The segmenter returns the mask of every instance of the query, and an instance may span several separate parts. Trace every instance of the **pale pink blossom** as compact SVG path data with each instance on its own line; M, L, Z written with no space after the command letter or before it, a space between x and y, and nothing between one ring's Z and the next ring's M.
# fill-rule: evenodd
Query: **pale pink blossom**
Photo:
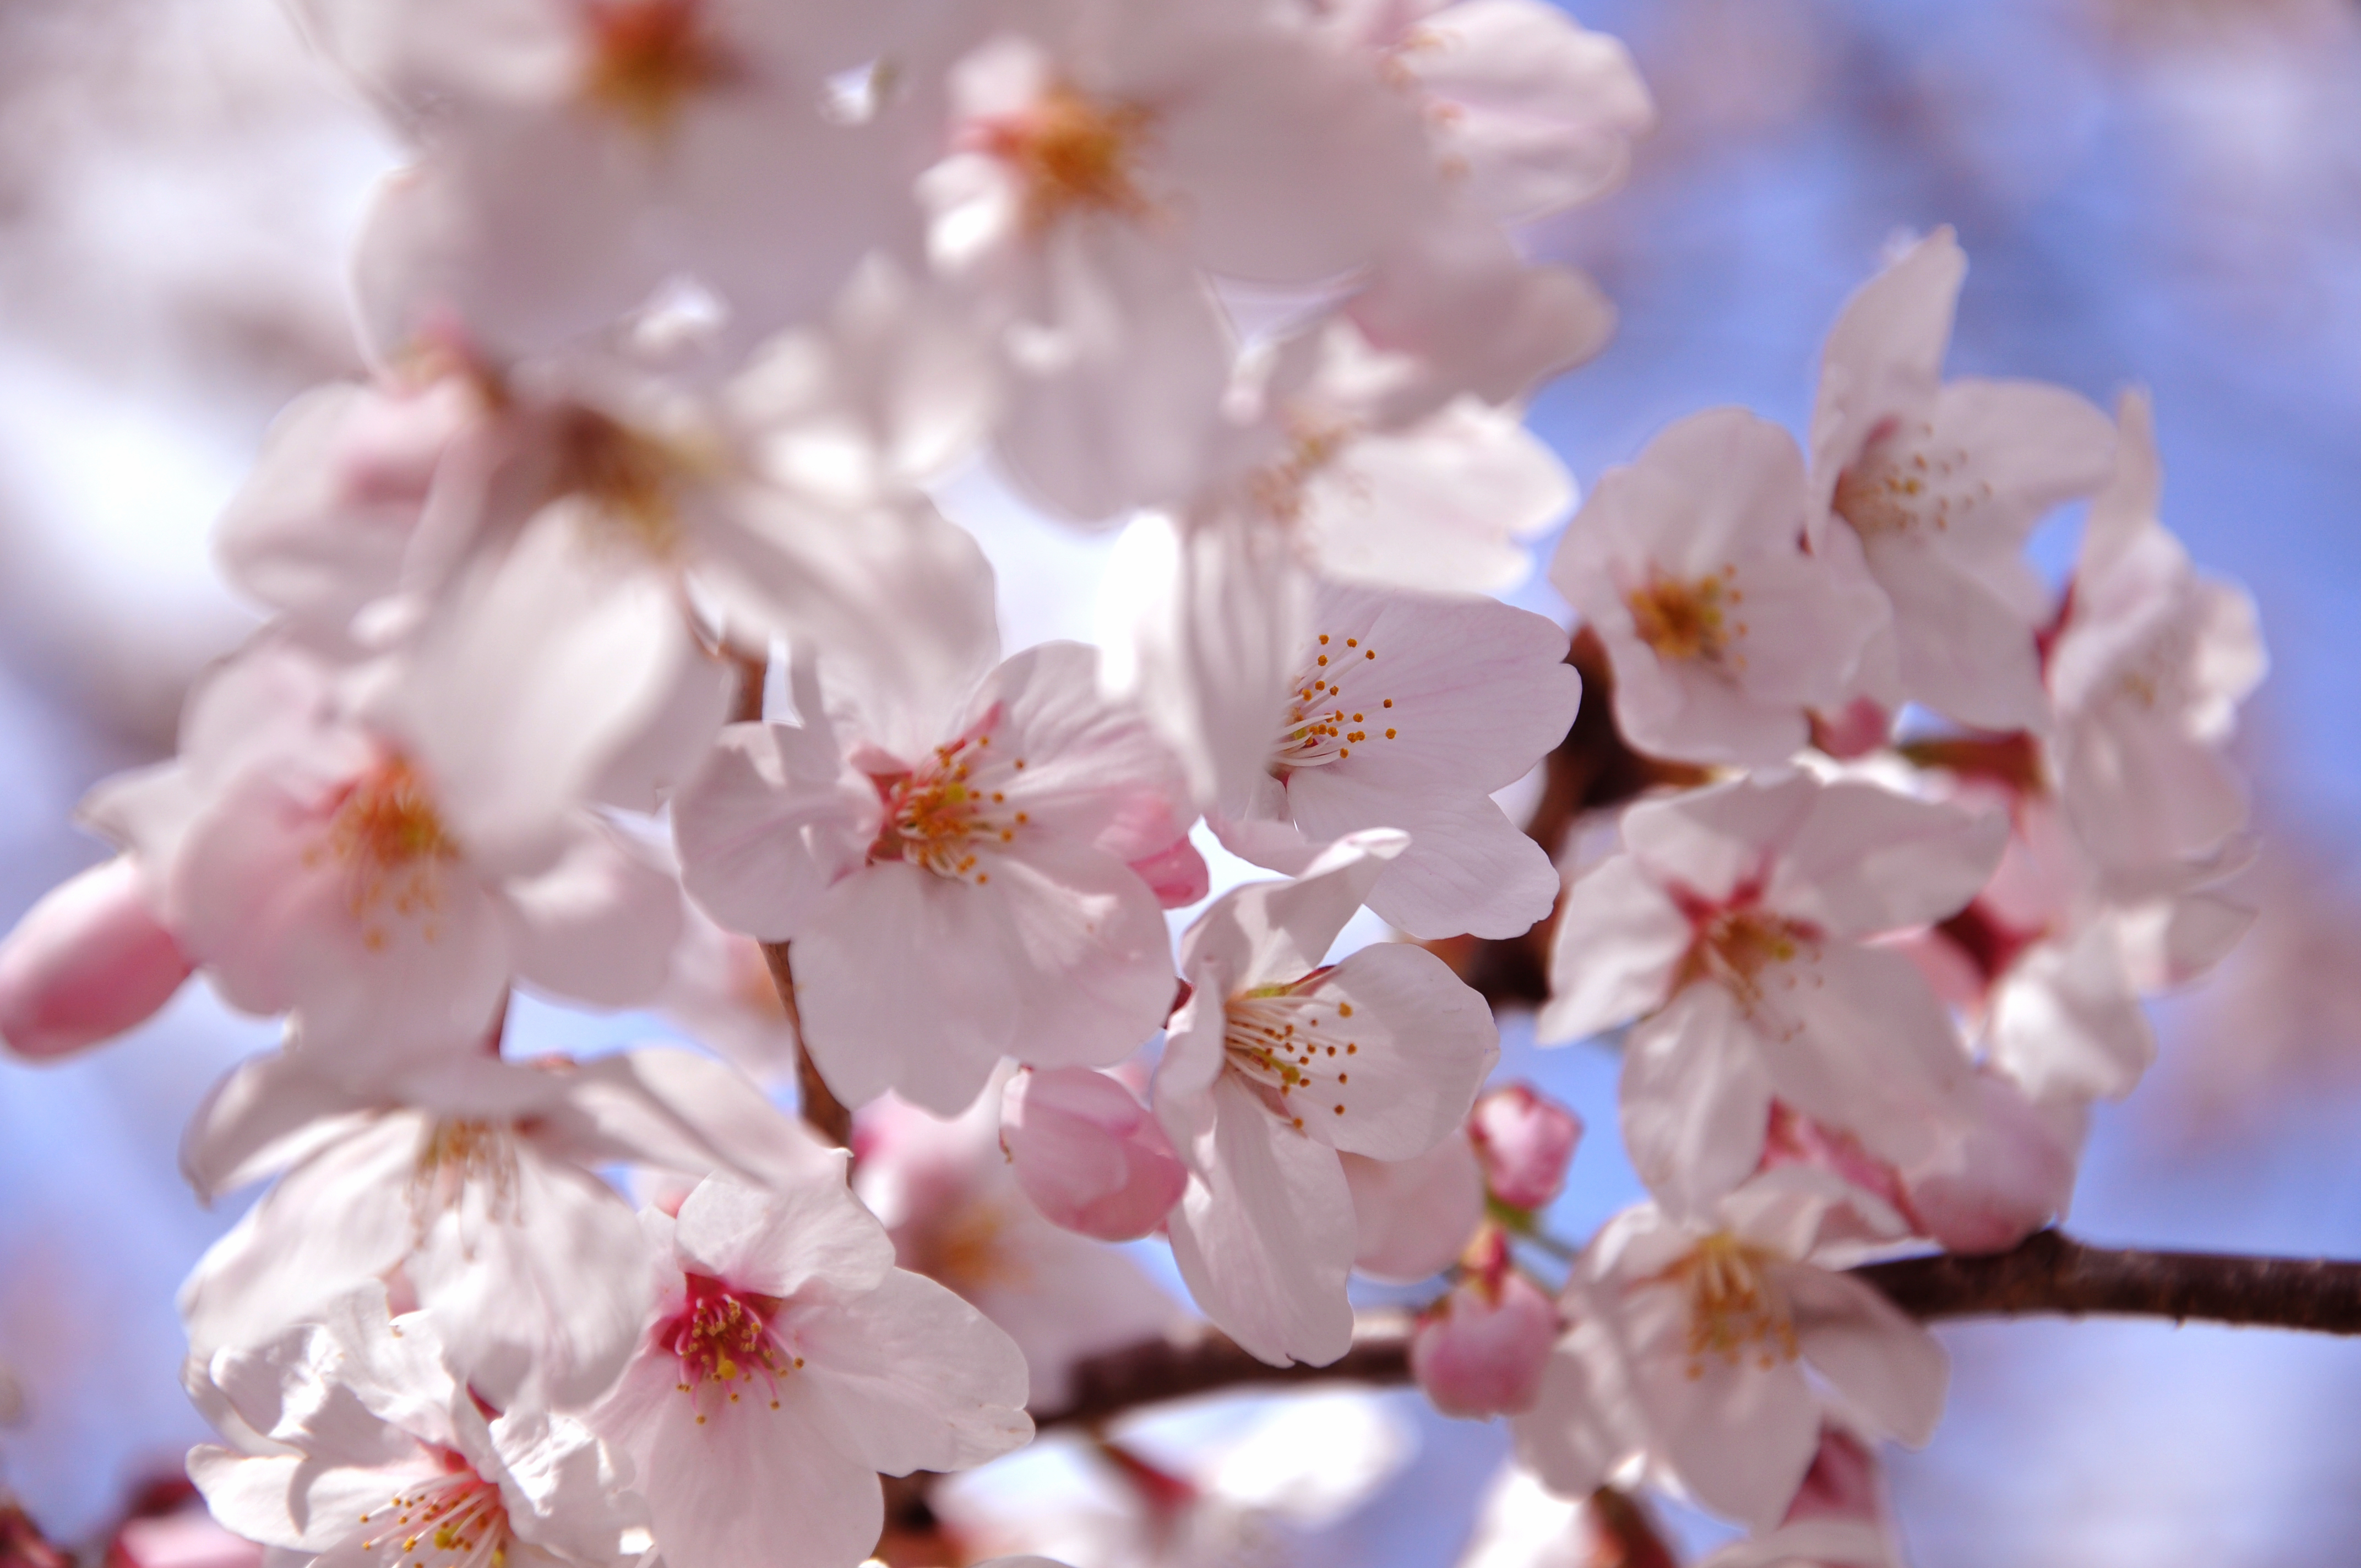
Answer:
M256 601L329 637L352 636L356 617L401 587L405 561L423 519L442 458L463 430L488 417L484 382L457 370L419 381L335 382L314 388L289 405L276 419L249 475L215 525L214 553L231 584Z
M1567 733L1580 698L1580 678L1565 661L1565 633L1545 618L1485 599L1447 598L1321 584L1314 600L1313 632L1301 642L1297 668L1250 795L1213 825L1234 853L1286 872L1302 870L1324 844L1365 828L1393 828L1410 834L1409 846L1382 871L1366 900L1375 912L1417 938L1516 936L1550 911L1559 879L1546 854L1489 797L1530 771Z
M1478 1419L1529 1410L1538 1399L1544 1369L1560 1328L1556 1307L1549 1296L1514 1266L1504 1232L1488 1227L1463 1264L1463 1276L1446 1294L1419 1315L1408 1354L1412 1376L1440 1411L1450 1416Z
M1842 522L1892 606L1891 641L1873 649L1863 676L1868 695L1894 707L1903 696L1922 701L1960 724L1998 730L2044 729L2048 719L2035 634L2051 617L2050 595L2021 552L2029 531L2057 504L2095 491L2106 479L2114 434L2103 413L2074 392L2038 382L1940 378L1965 259L1949 228L1923 239L1851 297L1828 334L1810 434L1816 506L1808 534L1814 549L1829 549L1830 520Z
M1215 276L1268 287L1319 288L1368 264L1441 195L1416 115L1350 51L1334 49L1286 13L1227 0L1174 10L1085 0L1017 14L951 70L949 155L920 181L936 269L970 290L999 340L1007 377L997 450L1014 476L1041 501L1087 520L1188 496L1216 423L1232 354L1229 328L1208 284Z
M1159 1227L1186 1186L1186 1171L1159 1124L1127 1088L1110 1075L1078 1067L1028 1069L1011 1078L1003 1098L1000 1140L1018 1186L1044 1218L1068 1230L1107 1242L1143 1237Z
M894 1266L894 1246L881 1224L829 1173L766 1192L709 1179L689 1194L675 1217L650 1209L641 1218L658 1263L657 1299L637 1353L590 1422L631 1458L665 1562L676 1568L842 1568L871 1552L884 1521L879 1475L966 1469L1028 1440L1024 1359L1007 1336L943 1286Z
M1471 203L1501 223L1525 223L1596 199L1620 185L1629 167L1631 142L1653 127L1653 102L1620 40L1582 28L1557 7L1532 0L1340 0L1327 7L1335 26L1356 43L1376 51L1388 77L1418 101L1442 172Z
M1886 618L1880 594L1852 552L1839 546L1806 547L1811 497L1800 453L1787 433L1739 409L1721 409L1690 416L1656 436L1633 465L1607 472L1565 535L1551 568L1552 580L1604 641L1614 670L1617 726L1636 748L1653 754L1718 762L1764 763L1781 762L1806 744L1808 710L1841 706L1867 645Z
M1871 1431L1916 1445L1930 1437L1943 1404L1948 1362L1934 1339L1871 1286L1831 1266L1861 1242L1899 1238L1905 1226L1892 1212L1825 1173L1788 1168L1752 1179L1686 1223L1648 1204L1619 1215L1587 1248L1561 1305L1570 1325L1552 1358L1538 1406L1515 1422L1520 1458L1557 1492L1582 1496L1635 1456L1714 1511L1767 1529L1786 1515L1819 1449L1824 1398L1805 1372L1806 1364Z
M679 893L655 855L591 811L574 788L597 773L599 759L561 743L534 748L535 735L469 668L395 662L352 673L331 671L283 642L263 641L216 672L192 700L180 762L92 803L93 816L115 822L162 885L162 920L234 1006L258 1013L299 1012L308 1045L349 1059L357 1071L425 1046L476 1039L491 1024L511 979L594 1005L626 1006L655 992L679 925Z
M987 1093L959 1117L947 1123L890 1097L866 1107L855 1128L860 1158L854 1190L888 1228L899 1264L953 1289L1008 1335L1024 1355L1028 1371L1028 1404L1054 1409L1070 1396L1072 1368L1082 1358L1170 1333L1187 1316L1179 1304L1126 1255L1051 1222L1032 1200L1021 1143L1002 1127L1002 1106L1011 1098L1030 1105L1038 1083L1019 1093L1013 1074L1004 1094ZM1179 1195L1182 1177L1169 1150L1160 1157L1172 1167L1155 1179L1162 1202L1143 1230L1159 1223ZM1088 1071L1065 1068L1034 1075L1054 1079ZM1128 1099L1128 1091L1104 1075L1090 1075Z
M1099 696L1094 652L1079 644L1049 643L1014 656L950 704L931 705L882 686L847 688L823 707L813 686L799 724L734 725L673 806L686 888L720 924L768 941L789 940L804 1038L832 1090L856 1105L891 1088L944 1115L965 1109L1005 1055L1042 1065L1104 1065L1128 1055L1161 1024L1174 992L1169 942L1157 893L1130 865L1168 857L1184 838L1192 814L1180 770L1141 717Z
M1406 944L1378 943L1329 966L1325 953L1403 837L1381 830L1342 839L1293 882L1249 883L1217 899L1183 938L1182 967L1193 992L1171 1020L1154 1086L1154 1108L1191 1170L1188 1191L1168 1223L1177 1262L1201 1308L1253 1354L1274 1364L1333 1362L1349 1346L1353 1317L1343 1288L1356 1251L1352 1194L1339 1159L1344 1151L1384 1161L1414 1159L1456 1133L1499 1048L1488 1008L1431 952Z
M735 343L756 341L824 302L865 249L907 233L915 218L895 187L915 169L899 137L873 115L829 115L829 77L871 61L891 39L895 6L840 7L766 0L505 0L499 5L305 0L300 8L313 39L386 110L425 156L382 186L360 242L363 314L380 357L396 360L416 338L454 322L504 356L533 353L595 336L684 272L721 296Z
M1622 850L1574 881L1561 911L1554 954L1553 995L1538 1025L1543 1039L1574 1039L1640 1017L1625 1043L1620 1114L1634 1165L1661 1200L1678 1211L1728 1190L1759 1164L1773 1097L1854 1136L1881 1159L1908 1167L1939 1147L1960 1106L1971 1061L1950 1019L1909 959L1864 939L1943 917L1972 898L2000 858L2007 828L1998 814L1979 817L1853 781L1825 784L1802 773L1733 781L1629 808L1621 822Z
M2092 503L2065 619L2050 648L2047 674L2059 715L2051 749L2062 806L2078 840L2110 882L2133 891L2158 865L2195 862L2217 852L2246 823L2247 809L2242 784L2224 753L2238 706L2262 678L2267 664L2251 599L2239 588L2198 576L2183 546L2158 521L2161 482L2147 398L2128 392L2122 400L2114 477Z
M214 1518L242 1535L301 1560L384 1567L420 1563L437 1568L491 1568L512 1562L532 1568L621 1568L631 1515L620 1495L619 1465L580 1422L526 1404L489 1418L447 1365L432 1322L419 1313L389 1318L385 1289L371 1282L326 1300L307 1321L251 1346L219 1349L192 1362L190 1376L200 1402L247 1438L245 1449L202 1444L189 1453L189 1471Z
M268 1338L360 1281L390 1279L433 1321L461 1371L479 1389L503 1401L522 1388L564 1403L589 1399L607 1387L631 1350L648 1297L643 1245L633 1211L593 1171L618 1162L696 1180L717 1169L768 1183L812 1174L833 1179L838 1161L727 1067L685 1051L642 1050L582 1062L510 1063L474 1058L421 1069L378 1092L354 1092L296 1050L249 1059L215 1087L193 1119L181 1154L185 1173L206 1201L269 1174L286 1173L202 1259L181 1291L181 1306L195 1354Z
M137 1026L170 1001L193 968L155 910L155 891L135 858L121 854L58 885L28 910L0 946L0 1047L17 1058L45 1059L68 1056Z
M1341 581L1418 591L1501 592L1521 584L1531 567L1526 542L1562 521L1576 498L1572 479L1556 455L1524 426L1517 405L1436 385L1437 371L1411 355L1378 351L1347 316L1321 317L1287 337L1241 356L1224 402L1232 427L1195 498L1194 511L1214 503L1234 508L1283 533L1307 568Z
M1477 1102L1467 1126L1490 1195L1500 1203L1531 1212L1546 1208L1563 1189L1567 1169L1583 1130L1581 1119L1568 1108L1521 1081L1488 1091Z

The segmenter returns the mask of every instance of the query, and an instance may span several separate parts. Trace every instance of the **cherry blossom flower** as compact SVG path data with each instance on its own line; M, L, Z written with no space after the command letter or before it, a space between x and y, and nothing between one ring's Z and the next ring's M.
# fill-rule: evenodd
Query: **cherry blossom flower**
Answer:
M1023 1159L1003 1150L1024 1146L1002 1132L1002 1095L987 1093L958 1118L946 1123L890 1097L865 1108L855 1130L861 1157L854 1190L888 1229L899 1265L954 1290L1016 1342L1029 1369L1028 1405L1054 1409L1070 1396L1071 1368L1082 1359L1174 1331L1185 1315L1177 1302L1123 1255L1049 1222L1031 1202ZM1080 1077L1086 1069L1049 1069L1018 1093L1023 1079L1010 1074L1006 1097L1028 1104L1045 1077ZM1182 1180L1175 1162L1163 1201L1149 1224L1160 1221L1178 1196ZM1128 1092L1103 1075L1090 1075L1128 1099Z
M2244 792L2223 753L2238 706L2263 676L2266 662L2251 599L2239 588L2199 577L2180 543L2157 520L2161 480L2147 398L2132 392L2122 400L2115 476L2092 504L2066 617L2050 648L2048 675L2059 715L2052 744L2061 801L2077 839L2111 880L2131 883L2158 863L2198 861L2216 852L2247 818Z
M1916 698L1962 724L1996 730L2041 729L2048 718L2034 632L2049 619L2048 593L2020 553L2028 532L2053 506L2096 490L2108 476L2114 433L2103 413L2076 393L2043 383L1939 378L1965 259L1949 228L1922 239L1847 302L1828 339L1810 436L1817 510L1808 531L1813 549L1827 548L1829 518L1844 522L1893 606L1892 644L1875 653L1893 669L1869 672L1870 695L1894 707L1900 696Z
M1948 1364L1937 1342L1872 1287L1826 1265L1861 1242L1900 1237L1904 1224L1892 1212L1825 1173L1790 1168L1755 1178L1686 1223L1651 1204L1620 1214L1587 1248L1562 1305L1571 1325L1553 1356L1537 1408L1514 1421L1521 1459L1561 1495L1584 1495L1635 1453L1708 1508L1763 1530L1779 1521L1797 1494L1819 1445L1823 1398L1805 1375L1806 1362L1872 1431L1917 1445L1929 1438L1942 1407Z
M472 1568L516 1562L535 1568L621 1568L629 1515L618 1496L619 1468L594 1435L577 1420L523 1405L489 1419L446 1365L431 1321L417 1313L389 1319L385 1290L371 1283L324 1302L315 1317L252 1347L220 1349L192 1365L201 1402L225 1411L255 1440L253 1452L204 1444L190 1452L189 1471L214 1517L239 1533L306 1560Z
M381 0L305 0L301 9L311 35L425 152L424 161L385 182L360 241L363 312L380 357L396 360L413 339L453 320L507 356L535 353L596 335L648 299L667 278L686 272L722 298L734 342L756 341L824 302L862 252L912 223L894 188L913 168L887 126L829 115L830 77L873 60L891 39L897 6L844 7L752 0L517 0L492 12L469 5L390 5Z
M1538 1025L1543 1039L1569 1040L1642 1016L1624 1046L1622 1128L1636 1168L1663 1202L1678 1211L1728 1190L1758 1165L1773 1097L1854 1136L1881 1158L1907 1167L1938 1147L1959 1108L1971 1064L1950 1020L1910 960L1863 939L1939 918L1967 903L2001 856L2006 824L1852 781L1825 784L1802 773L1738 780L1630 808L1621 821L1621 850L1572 883L1561 911L1553 959L1553 996Z
M1186 1171L1159 1123L1131 1091L1111 1075L1076 1067L1028 1069L1011 1078L1004 1093L999 1141L1019 1188L1045 1219L1065 1229L1107 1242L1139 1238L1159 1228L1186 1186Z
M640 1346L615 1389L591 1414L592 1425L632 1459L664 1559L677 1568L733 1568L764 1563L793 1568L842 1568L871 1551L884 1519L879 1475L966 1469L1029 1439L1024 1359L1007 1336L943 1286L893 1266L893 1243L833 1174L767 1192L709 1179L688 1195L675 1218L651 1209L641 1216L652 1247L662 1259L657 1302Z
M119 855L58 885L26 913L0 948L0 1047L19 1058L44 1059L68 1056L124 1033L154 1014L175 995L193 968L155 911L155 893L136 859Z
M1521 1081L1488 1091L1477 1102L1467 1126L1491 1198L1511 1208L1532 1212L1547 1207L1563 1189L1567 1169L1583 1130L1581 1120L1569 1109Z
M1565 632L1545 618L1488 600L1447 599L1322 584L1314 606L1316 630L1303 641L1286 709L1246 808L1213 823L1227 848L1281 872L1301 871L1323 844L1365 828L1397 828L1411 835L1408 848L1386 866L1367 897L1370 908L1415 937L1516 936L1550 911L1559 881L1547 855L1488 797L1527 773L1566 735L1580 698L1580 679L1565 661Z
M1604 641L1614 670L1616 715L1620 729L1643 752L1706 762L1764 763L1784 760L1807 740L1807 710L1839 706L1886 612L1876 587L1843 545L1804 546L1812 499L1800 455L1785 432L1742 411L1725 408L1690 416L1656 436L1632 466L1609 470L1568 529L1551 568L1552 580Z
M1538 1400L1545 1365L1560 1329L1555 1303L1512 1264L1505 1233L1488 1226L1463 1262L1463 1276L1448 1293L1419 1315L1408 1354L1412 1376L1443 1414L1475 1419L1523 1412Z
M1523 223L1595 200L1620 185L1629 167L1631 142L1653 128L1653 103L1620 41L1583 28L1556 8L1534 0L1343 0L1327 6L1334 24L1365 47L1378 50L1383 69L1398 86L1416 94L1441 170L1471 203L1501 223Z
M456 370L429 378L368 383L335 382L314 388L289 405L275 421L252 471L216 524L215 553L229 581L252 598L325 637L353 635L357 616L401 588L404 565L424 514L443 456L464 431L489 416L481 378Z
M647 850L566 795L565 778L590 768L560 747L529 761L508 711L459 685L470 674L454 667L422 676L397 664L344 677L282 641L264 641L216 672L191 704L179 762L95 796L88 810L120 834L162 884L162 921L234 1005L262 1014L298 1010L310 1048L335 1052L359 1071L423 1047L478 1038L489 1024L512 977L592 1004L628 1005L654 992L679 924L679 897L668 874Z
M474 1387L501 1400L526 1387L558 1402L579 1402L604 1391L631 1351L648 1298L642 1233L630 1207L591 1171L619 1162L698 1179L718 1168L764 1183L833 1175L837 1161L728 1068L684 1051L645 1050L580 1063L517 1064L469 1058L413 1071L388 1090L358 1094L296 1050L249 1059L217 1085L192 1122L183 1151L184 1171L207 1201L277 1170L286 1174L196 1266L180 1299L195 1354L269 1337L361 1280L398 1279Z
M1392 942L1363 948L1332 966L1321 960L1372 883L1405 843L1401 834L1378 830L1342 839L1292 882L1249 883L1217 899L1184 937L1181 965L1193 992L1172 1019L1154 1086L1154 1108L1191 1170L1189 1190L1168 1223L1176 1260L1199 1305L1247 1351L1272 1364L1333 1362L1349 1346L1353 1318L1343 1288L1356 1254L1352 1193L1338 1158L1341 1151L1382 1160L1411 1160L1455 1133L1498 1052L1497 1034L1484 1003L1425 949Z
M723 925L770 941L792 940L797 1003L807 1048L839 1098L858 1105L889 1088L945 1115L966 1108L1006 1054L1043 1065L1103 1065L1122 1058L1155 1031L1170 1003L1174 980L1158 894L1131 865L1159 861L1184 840L1191 815L1178 768L1142 718L1098 696L1095 654L1082 645L1054 642L1016 654L953 705L930 707L893 690L849 691L825 712L813 696L799 725L734 725L674 806L686 888Z
M1008 378L997 450L1022 486L1048 505L1085 520L1188 496L1216 422L1232 356L1228 327L1208 287L1209 276L1305 289L1325 285L1372 260L1438 192L1416 115L1350 52L1334 49L1279 12L1229 2L1172 11L1087 1L1025 13L953 67L949 156L920 181L935 267L972 290L1000 338Z

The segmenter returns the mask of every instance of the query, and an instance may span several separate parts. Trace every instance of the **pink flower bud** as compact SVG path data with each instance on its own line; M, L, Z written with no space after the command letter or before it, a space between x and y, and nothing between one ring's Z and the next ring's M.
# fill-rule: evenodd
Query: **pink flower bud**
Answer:
M1409 1355L1412 1375L1438 1409L1448 1415L1477 1419L1528 1410L1537 1402L1546 1361L1559 1330L1558 1317L1553 1300L1510 1265L1502 1234L1490 1228L1473 1250L1485 1259L1421 1319L1413 1332Z
M1186 1189L1187 1172L1158 1122L1115 1079L1083 1068L1061 1067L1023 1072L1011 1080L1004 1095L1001 1139L1018 1185L1045 1218L1062 1227L1108 1242L1133 1239L1150 1234L1165 1218Z
M1575 1113L1520 1082L1487 1093L1475 1106L1467 1127L1492 1197L1512 1208L1534 1212L1547 1205L1563 1189L1565 1173L1583 1128Z
M146 1020L169 1002L192 968L154 912L137 866L128 856L120 856L61 883L32 907L0 948L0 1043L21 1057L62 1057L116 1036Z

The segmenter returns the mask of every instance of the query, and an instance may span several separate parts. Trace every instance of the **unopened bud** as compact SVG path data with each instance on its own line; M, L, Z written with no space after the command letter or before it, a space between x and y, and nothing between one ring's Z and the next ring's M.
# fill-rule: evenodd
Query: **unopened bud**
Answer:
M1484 1095L1475 1106L1467 1127L1490 1192L1498 1201L1514 1209L1534 1212L1546 1206L1563 1189L1565 1174L1583 1129L1574 1112L1521 1083L1512 1083Z
M95 1045L141 1024L169 1002L192 968L154 911L142 876L134 860L120 855L59 885L29 910L0 948L0 1043L24 1058L58 1058Z
M1161 1223L1186 1189L1187 1173L1160 1125L1126 1088L1106 1074L1082 1068L1063 1067L1032 1070L1014 1077L1004 1092L1001 1142L1013 1165L1016 1183L1045 1218L1064 1228L1109 1242L1148 1235Z

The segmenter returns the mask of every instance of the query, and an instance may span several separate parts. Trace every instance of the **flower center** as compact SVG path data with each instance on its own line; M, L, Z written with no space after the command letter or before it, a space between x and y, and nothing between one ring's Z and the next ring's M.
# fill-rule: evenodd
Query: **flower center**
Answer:
M582 92L588 102L650 137L662 135L674 125L686 101L697 93L729 82L736 73L732 61L702 27L699 0L588 0L584 12L592 53Z
M1010 1244L1010 1215L1003 1206L986 1200L957 1201L918 1229L917 1245L906 1266L971 1299L975 1291L998 1287L1026 1288L1031 1284L1031 1274Z
M1752 1014L1765 1000L1765 972L1809 957L1816 948L1816 935L1810 927L1751 905L1717 911L1698 921L1687 962L1687 979L1709 979L1726 987Z
M782 1304L778 1299L733 1291L719 1279L695 1274L686 1276L687 1309L659 1331L659 1343L678 1358L681 1375L676 1389L702 1401L724 1395L729 1405L741 1403L741 1385L750 1391L758 1376L765 1381L769 1409L777 1409L776 1382L804 1365L803 1358L785 1351L770 1323ZM701 1406L697 1422L703 1425L708 1416Z
M1967 481L1967 455L1959 449L1944 452L1928 449L1933 428L1922 423L1907 433L1897 428L1881 429L1865 444L1859 456L1840 473L1831 500L1831 510L1851 526L1865 543L1925 531L1940 534L1993 496L1989 481Z
M1049 88L1023 113L989 123L983 129L984 148L1012 166L1025 181L1027 223L1037 233L1074 211L1097 212L1137 218L1149 209L1135 181L1138 152L1154 116L1140 105L1097 100L1066 85Z
M930 762L908 773L872 775L884 807L884 821L868 853L871 863L897 859L926 867L939 876L987 884L990 872L980 868L984 851L1011 843L1030 819L1027 811L1007 809L1005 786L1027 764L1020 758L1004 764L989 755L991 726L996 712L968 734L937 749Z
M1324 1126L1348 1114L1350 1074L1360 1047L1350 1036L1353 1003L1324 989L1329 970L1323 968L1293 982L1259 986L1229 997L1224 1003L1225 1068L1259 1091L1266 1105L1299 1131L1306 1130L1306 1115L1316 1116Z
M445 1453L445 1474L418 1483L360 1517L362 1525L377 1524L381 1533L361 1541L363 1552L381 1556L389 1568L504 1568L512 1535L499 1486L481 1478L458 1454Z
M484 1200L487 1218L497 1223L513 1220L520 1180L518 1157L511 1125L478 1120L437 1119L425 1129L414 1167L409 1193L414 1225L423 1234L436 1212L456 1210L472 1190Z
M1722 663L1731 639L1746 635L1746 623L1730 620L1730 614L1743 600L1743 592L1735 586L1735 566L1728 566L1722 573L1683 581L1652 568L1646 583L1623 596L1636 634L1661 659L1671 662ZM1742 668L1743 658L1731 661Z
M592 504L600 521L654 559L666 560L677 554L685 530L678 499L686 466L682 455L667 444L593 410L577 407L566 412L558 435L556 494L579 496Z
M1323 766L1349 759L1355 746L1398 739L1394 698L1378 694L1376 676L1377 651L1359 637L1345 637L1339 641L1329 633L1320 633L1314 645L1312 660L1293 683L1290 708L1273 745L1269 769L1278 777L1296 769Z
M1674 1278L1686 1287L1688 1299L1687 1376L1702 1377L1707 1358L1717 1357L1734 1366L1751 1353L1761 1369L1767 1369L1799 1354L1789 1305L1763 1267L1775 1255L1723 1230L1705 1237L1691 1255L1669 1271Z
M362 924L363 943L371 952L385 949L391 937L382 918L387 912L402 920L418 920L423 938L432 943L440 935L435 917L442 903L441 867L461 858L461 849L445 829L427 785L404 759L390 756L348 784L330 820L324 840L305 850L302 863L312 868L329 856L347 869L349 914Z

